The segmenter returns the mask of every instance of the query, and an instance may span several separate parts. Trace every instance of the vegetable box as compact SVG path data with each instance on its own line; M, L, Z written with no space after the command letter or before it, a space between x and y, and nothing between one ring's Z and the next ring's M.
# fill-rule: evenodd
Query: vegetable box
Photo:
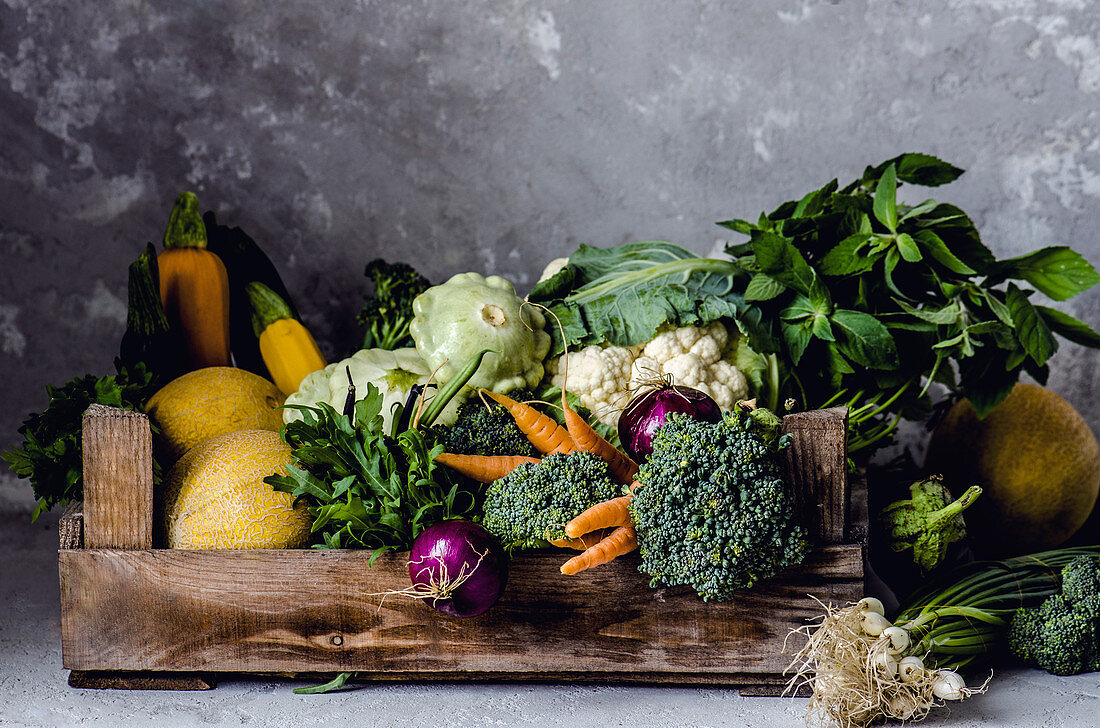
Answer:
M783 648L787 633L821 612L816 599L840 604L862 597L867 493L847 480L846 409L820 410L786 416L782 427L793 437L785 462L803 520L817 544L804 564L763 582L728 603L704 602L686 587L652 589L634 554L570 578L558 573L565 552L522 554L511 562L508 585L501 601L482 616L456 621L410 598L385 593L408 586L408 570L402 554L385 555L369 566L370 552L310 550L181 550L157 548L151 438L147 417L141 414L93 404L83 419L85 502L71 505L61 520L59 557L63 660L73 687L207 689L219 674L292 674L301 676L354 671L360 680L530 681L738 686L747 694L779 694L792 650Z

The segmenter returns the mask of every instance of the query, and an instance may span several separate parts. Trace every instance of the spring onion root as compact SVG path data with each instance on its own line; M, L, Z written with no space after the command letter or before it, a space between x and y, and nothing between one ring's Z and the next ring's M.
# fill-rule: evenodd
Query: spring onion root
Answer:
M926 669L920 656L911 653L923 647L911 637L906 625L895 626L875 609L878 600L868 598L841 608L821 603L824 611L819 624L803 626L790 632L807 640L784 673L792 675L784 692L791 693L804 686L812 688L806 722L842 728L862 728L876 722L891 719L917 722L922 720L945 701L965 698L984 691L985 687L967 688L959 674L950 671Z

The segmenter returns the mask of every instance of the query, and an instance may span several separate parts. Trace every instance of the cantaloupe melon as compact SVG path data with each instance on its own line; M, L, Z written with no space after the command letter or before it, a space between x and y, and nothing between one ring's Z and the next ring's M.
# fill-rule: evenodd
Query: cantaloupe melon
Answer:
M160 441L168 455L174 459L208 438L230 432L249 429L262 429L278 432L283 423L281 407L285 397L272 382L246 370L232 367L208 367L189 372L168 383L150 398L145 409L160 431Z
M167 473L163 487L164 525L168 548L220 549L287 548L305 547L308 543L312 518L302 503L295 508L290 494L276 491L262 479L277 472L283 475L292 459L292 449L282 441L277 433L266 430L245 430L212 437L187 451Z
M1096 502L1100 485L1100 444L1084 419L1067 401L1048 389L1029 383L1018 383L1006 399L981 421L967 400L956 403L931 436L926 462L927 470L944 474L945 482L956 496L974 483L983 487L983 495L965 514L972 548L983 557L1007 557L1054 548L1065 542L1085 523Z

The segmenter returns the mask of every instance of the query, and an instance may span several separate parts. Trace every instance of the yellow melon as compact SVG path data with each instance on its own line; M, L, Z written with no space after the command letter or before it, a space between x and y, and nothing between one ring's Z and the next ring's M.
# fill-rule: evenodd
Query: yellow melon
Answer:
M285 474L287 465L292 461L292 450L277 434L268 430L245 430L213 437L188 450L169 471L164 482L164 524L168 547L200 549L290 548L304 547L308 544L312 520L303 503L294 508L292 496L275 490L262 479L275 473Z
M278 409L286 398L273 383L247 370L231 367L207 367L189 372L168 383L148 400L146 410L160 431L160 440L170 458L177 458L189 449L209 438L226 433L249 429L262 429L278 432L282 425L282 411Z
M926 462L928 471L941 473L956 496L972 484L982 485L984 495L964 514L974 551L986 556L1007 557L1054 548L1065 542L1085 523L1100 493L1100 444L1084 419L1066 400L1047 389L1028 383L1018 383L1005 400L981 421L968 401L962 400L951 409L931 437Z

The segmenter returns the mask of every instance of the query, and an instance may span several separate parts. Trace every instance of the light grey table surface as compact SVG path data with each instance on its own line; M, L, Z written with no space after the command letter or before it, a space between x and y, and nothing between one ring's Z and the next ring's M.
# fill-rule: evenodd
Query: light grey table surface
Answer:
M57 513L46 515L32 526L24 503L0 502L0 673L0 724L3 728L88 726L181 728L195 726L252 725L268 728L341 725L376 728L525 726L577 728L588 726L714 726L803 726L806 699L742 697L736 690L542 685L362 685L336 694L305 696L292 694L295 681L260 678L220 682L214 691L191 692L79 690L67 687L67 671L61 667L59 596L56 561ZM1100 673L1061 678L1033 670L1006 670L995 675L988 693L935 714L925 725L1068 728L1100 725Z

